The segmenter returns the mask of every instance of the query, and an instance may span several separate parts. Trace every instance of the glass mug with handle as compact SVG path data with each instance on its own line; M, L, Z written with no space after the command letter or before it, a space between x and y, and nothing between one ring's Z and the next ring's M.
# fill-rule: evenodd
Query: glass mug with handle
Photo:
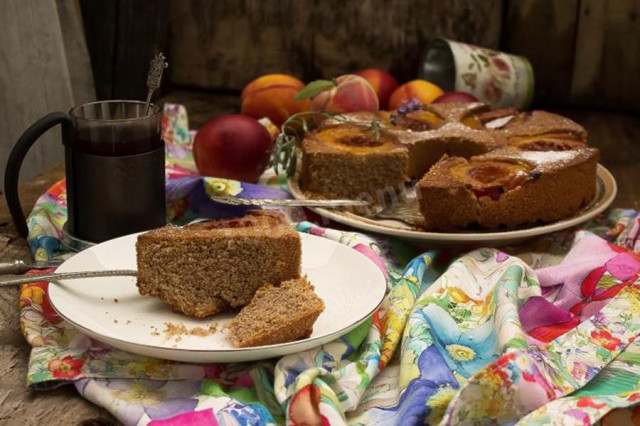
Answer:
M42 134L59 123L62 128L62 139L65 149L65 166L67 193L67 211L68 217L64 232L74 240L91 243L96 243L127 234L160 227L166 224L165 189L165 151L161 133L162 111L159 106L151 104L147 114L145 102L113 100L88 103L72 108L68 115L60 112L52 113L40 119L24 132L11 151L5 172L5 195L12 218L21 236L27 237L28 231L18 194L18 182L21 165L29 149Z

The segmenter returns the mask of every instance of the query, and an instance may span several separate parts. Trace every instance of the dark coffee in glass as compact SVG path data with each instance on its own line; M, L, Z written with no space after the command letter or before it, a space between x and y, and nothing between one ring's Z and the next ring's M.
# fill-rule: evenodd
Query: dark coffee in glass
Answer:
M161 136L162 112L159 106L151 105L147 114L144 102L132 101L102 101L82 105L72 108L68 115L57 113L47 115L30 127L16 144L7 167L5 182L8 203L19 231L26 233L26 224L19 225L21 212L17 195L17 178L21 161L26 151L41 134L57 124L61 124L65 149L65 161L68 219L64 231L74 238L95 243L136 232L157 228L166 224L165 192L165 154L164 143Z
M107 240L115 237L162 226L166 223L165 200L165 157L164 144L161 136L162 114L160 107L152 104L149 113L145 115L145 103L133 101L108 101L86 104L73 108L70 113L74 123L75 134L66 148L66 158L68 213L67 231L73 236L93 242Z

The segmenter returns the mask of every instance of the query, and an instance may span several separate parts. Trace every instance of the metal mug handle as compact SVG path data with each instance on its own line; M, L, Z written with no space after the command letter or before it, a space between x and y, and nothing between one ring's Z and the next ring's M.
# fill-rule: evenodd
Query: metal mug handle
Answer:
M23 161L27 153L36 140L42 136L48 130L56 125L60 124L62 129L62 139L65 147L70 140L73 134L73 123L71 118L67 115L61 112L53 112L41 118L28 128L17 141L11 151L6 165L4 181L5 198L13 221L19 233L23 238L27 238L29 232L22 209L18 192L18 187L20 171Z

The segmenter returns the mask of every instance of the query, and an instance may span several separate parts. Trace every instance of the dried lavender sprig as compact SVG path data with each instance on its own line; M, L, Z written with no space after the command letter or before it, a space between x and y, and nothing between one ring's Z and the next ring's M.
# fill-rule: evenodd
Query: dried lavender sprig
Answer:
M391 114L390 121L393 125L397 125L397 119L398 115L403 116L411 112L421 110L423 106L421 102L415 97L403 102L397 109L396 113Z

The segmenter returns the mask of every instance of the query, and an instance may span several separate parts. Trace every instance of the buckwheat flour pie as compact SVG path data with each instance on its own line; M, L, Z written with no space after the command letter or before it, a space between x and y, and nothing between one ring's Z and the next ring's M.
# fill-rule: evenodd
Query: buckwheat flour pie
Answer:
M208 221L183 227L168 226L140 235L136 244L138 273L137 284L140 294L156 297L170 305L173 310L195 317L202 318L233 308L242 307L251 301L258 288L267 283L276 284L299 277L301 269L301 245L298 233L290 226L282 213L270 210L250 211L243 218Z
M363 194L375 194L412 182L419 181L416 188L424 221L424 228L428 230L460 230L470 227L491 229L502 226L510 227L558 220L573 215L594 197L598 149L588 147L586 131L578 124L562 116L544 111L520 112L511 108L493 110L481 103L444 103L424 106L420 109L402 113L364 112L344 114L342 119L326 120L319 129L308 134L302 142L302 160L301 187L311 198L356 198ZM376 120L379 131L375 135L371 130L371 120ZM356 148L345 141L361 141Z

